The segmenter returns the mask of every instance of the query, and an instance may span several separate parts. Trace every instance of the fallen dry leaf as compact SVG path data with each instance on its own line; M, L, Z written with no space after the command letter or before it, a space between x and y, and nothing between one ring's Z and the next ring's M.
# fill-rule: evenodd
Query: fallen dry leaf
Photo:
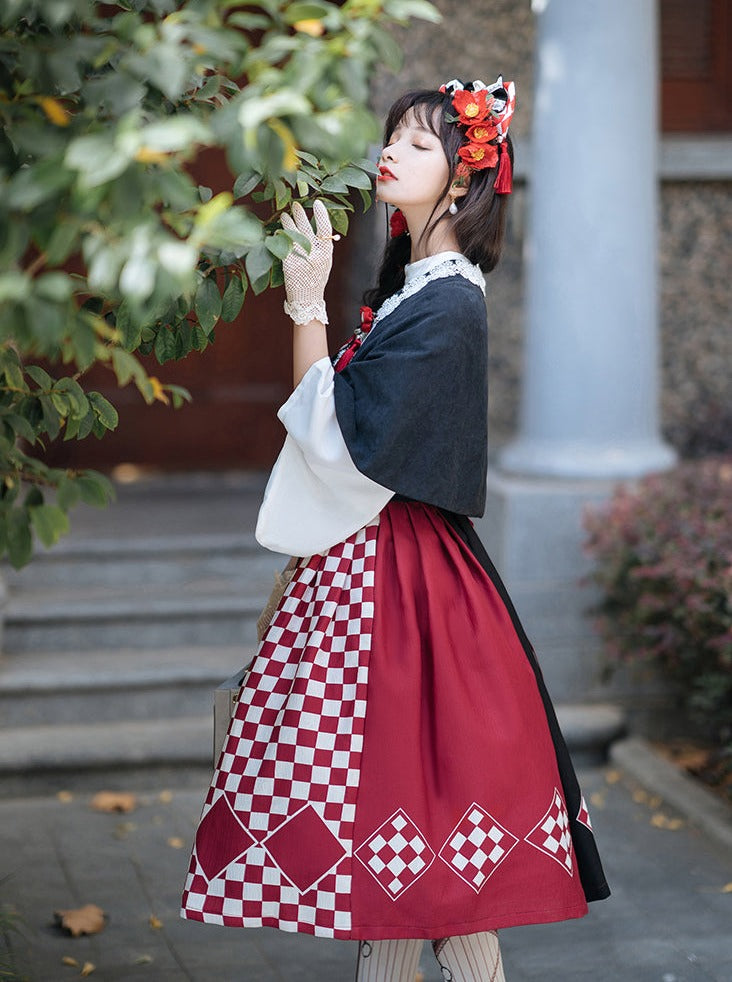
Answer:
M633 800L638 803L647 803L649 799L648 791L647 793L643 788L638 788L633 791L632 796Z
M595 792L590 795L590 803L596 808L600 809L605 807L605 792L604 791L600 792Z
M649 821L654 827L667 829L670 830L678 830L684 827L684 820L677 818L672 818L661 812L655 812Z
M164 790L158 795L158 800L163 803L170 803L173 799L173 793L169 790Z
M167 839L167 844L171 847L176 849L180 849L184 847L184 841L181 837L173 836Z
M424 982L424 974L422 971L418 971L415 977L415 982Z
M95 970L96 967L93 963L86 961L80 973L80 977L86 977L92 974Z
M100 791L91 799L90 806L95 810L108 813L117 812L127 813L133 811L137 806L137 798L135 794L128 792L124 792Z
M616 770L608 770L605 775L605 782L611 785L617 783L620 779L621 775L620 771Z
M79 962L74 958L70 956L64 956L61 960L62 964L71 967L79 967Z
M149 918L149 925L152 929L157 930L161 929L164 923L156 916L151 914Z
M722 887L721 890L722 893L732 893L732 882L729 882Z
M144 954L139 956L134 960L134 964L139 965L147 964L151 964L154 960L152 956L148 954Z
M76 909L58 910L54 911L54 916L58 925L69 932L74 938L84 934L93 934L101 932L104 928L106 923L106 916L103 910L95 904L88 904Z
M72 792L64 790L58 791L56 797L58 801L63 803L67 803L72 801L74 797Z

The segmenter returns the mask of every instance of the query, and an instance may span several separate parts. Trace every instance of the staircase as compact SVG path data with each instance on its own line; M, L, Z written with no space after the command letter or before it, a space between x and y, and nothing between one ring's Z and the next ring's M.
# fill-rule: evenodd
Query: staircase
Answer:
M49 552L42 551L22 571L4 570L8 592L0 670L0 794L23 794L95 786L156 786L161 782L200 783L211 765L213 689L252 658L256 644L256 620L272 586L274 571L287 561L258 547L252 535L264 485L263 474L170 475L119 486L116 504L101 512L81 505L71 516L72 534Z

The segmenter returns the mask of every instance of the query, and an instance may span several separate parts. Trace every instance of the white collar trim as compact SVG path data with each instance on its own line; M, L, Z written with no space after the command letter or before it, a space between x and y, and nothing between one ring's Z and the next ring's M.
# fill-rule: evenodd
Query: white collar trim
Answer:
M477 285L485 295L485 279L479 267L469 262L463 254L453 251L445 251L427 257L405 266L405 282L402 288L383 302L374 318L374 325L395 310L401 302L413 295L434 280L458 275Z

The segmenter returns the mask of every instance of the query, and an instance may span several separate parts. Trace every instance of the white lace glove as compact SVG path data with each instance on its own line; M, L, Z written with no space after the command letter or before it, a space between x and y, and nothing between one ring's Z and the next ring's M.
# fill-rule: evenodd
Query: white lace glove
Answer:
M286 296L284 310L296 324L304 324L315 319L328 323L324 297L324 292L331 270L334 238L327 210L321 201L315 200L313 208L317 232L313 231L304 209L298 202L292 206L292 217L285 212L281 217L282 227L289 231L298 231L307 237L311 244L310 252L306 253L303 248L296 244L282 263Z

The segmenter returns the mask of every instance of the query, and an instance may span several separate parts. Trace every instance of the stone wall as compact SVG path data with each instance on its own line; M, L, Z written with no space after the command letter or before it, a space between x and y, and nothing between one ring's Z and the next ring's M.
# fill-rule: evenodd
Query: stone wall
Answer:
M665 437L685 456L732 449L732 277L729 272L732 249L732 182L664 181L661 187L660 265L662 360L662 423ZM529 0L481 0L473 5L451 0L436 0L444 19L440 26L417 22L394 33L404 53L404 66L396 77L386 72L379 76L373 90L374 109L382 116L395 96L408 88L433 86L454 77L492 81L500 71L517 83L517 109L511 132L526 148L531 126L534 26ZM527 190L521 179L516 182L504 255L496 271L488 279L490 339L490 430L492 450L510 438L516 429L519 398L523 311L523 251ZM526 162L517 161L517 170L527 172Z

